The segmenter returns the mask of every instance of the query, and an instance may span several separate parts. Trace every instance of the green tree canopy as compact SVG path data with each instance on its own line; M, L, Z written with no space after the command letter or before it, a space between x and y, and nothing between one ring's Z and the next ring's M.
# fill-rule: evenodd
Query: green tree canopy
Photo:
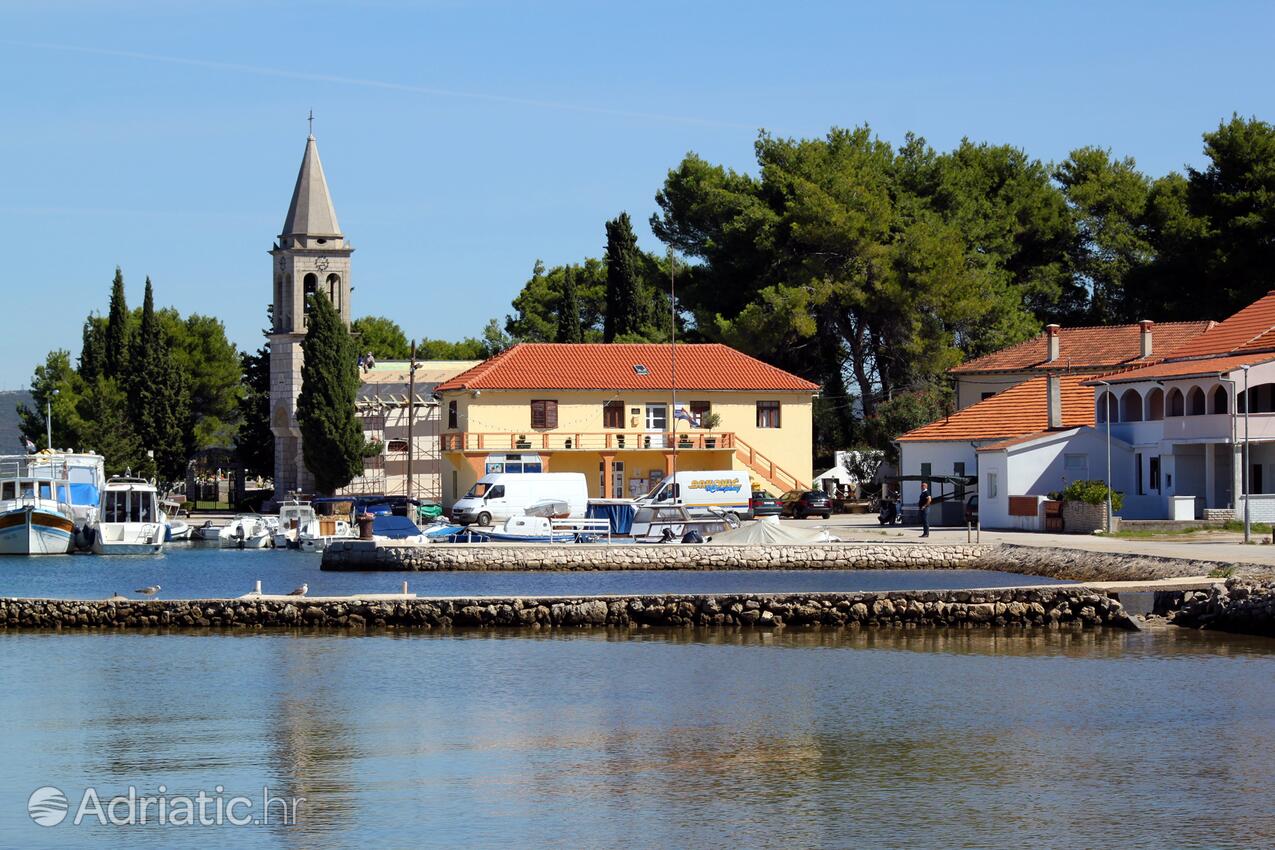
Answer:
M322 293L310 295L307 332L303 344L302 388L297 401L297 416L302 434L304 463L314 476L318 491L328 495L348 484L362 472L365 441L354 409L360 382L357 367L357 350L355 342L332 303Z
M127 360L131 349L130 316L127 308L124 281L121 268L117 266L112 284L105 335L103 365L102 373L109 377L115 377L124 373L127 367Z
M376 359L395 360L403 360L410 357L410 344L402 328L394 321L388 318L377 316L365 316L354 320L351 327L352 332L357 335L356 347L359 353L372 353Z

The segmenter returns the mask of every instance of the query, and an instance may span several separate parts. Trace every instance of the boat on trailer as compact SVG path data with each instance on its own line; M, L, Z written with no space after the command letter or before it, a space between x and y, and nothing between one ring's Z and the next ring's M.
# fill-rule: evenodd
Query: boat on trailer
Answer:
M157 488L146 479L119 475L108 480L104 488L96 525L92 528L91 539L92 550L95 554L112 555L154 554L162 551L167 533L166 518L160 509Z
M70 481L64 477L56 477L53 465L46 462L44 469L30 459L0 464L0 554L34 555L47 554L67 554L75 548L75 525L70 496Z

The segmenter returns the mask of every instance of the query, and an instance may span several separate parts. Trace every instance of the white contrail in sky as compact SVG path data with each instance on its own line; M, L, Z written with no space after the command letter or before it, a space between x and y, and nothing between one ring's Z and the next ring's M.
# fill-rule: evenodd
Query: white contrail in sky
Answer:
M296 71L286 69L122 50L50 43L34 43L0 40L0 43L42 50L61 51L174 64L262 76L348 85L432 96L478 100L515 105L646 120L755 130L758 126L706 118L636 111L480 92L457 90L380 80Z

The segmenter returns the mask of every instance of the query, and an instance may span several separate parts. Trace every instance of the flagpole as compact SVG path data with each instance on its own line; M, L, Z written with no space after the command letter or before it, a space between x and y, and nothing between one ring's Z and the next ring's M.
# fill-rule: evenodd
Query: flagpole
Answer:
M673 447L672 460L673 486L677 501L680 502L680 489L677 478L678 466L678 440L676 432L677 425L676 364L676 305L675 282L675 258L673 249L670 245L668 254L670 273L670 327L671 395L672 403L671 418Z

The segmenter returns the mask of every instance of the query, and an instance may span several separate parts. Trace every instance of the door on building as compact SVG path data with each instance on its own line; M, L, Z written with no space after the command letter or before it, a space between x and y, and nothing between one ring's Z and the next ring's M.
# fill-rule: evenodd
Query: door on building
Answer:
M1252 464L1251 467L1249 493L1256 494L1261 494L1265 492L1263 478L1263 468L1262 464Z
M645 408L645 423L647 434L646 439L646 447L653 448L665 448L664 436L668 426L668 409L666 404L647 404Z

